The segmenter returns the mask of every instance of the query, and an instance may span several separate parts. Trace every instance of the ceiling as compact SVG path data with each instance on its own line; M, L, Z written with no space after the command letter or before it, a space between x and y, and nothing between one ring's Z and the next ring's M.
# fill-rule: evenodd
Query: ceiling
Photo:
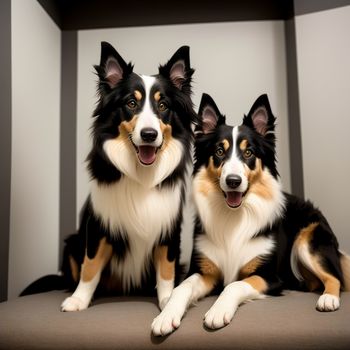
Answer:
M174 1L158 0L135 0L131 1L109 0L38 0L53 19L62 30L73 30L114 27L138 26L176 24L233 21L264 20L274 20L285 19L292 16L293 0L248 0L244 1L226 0L178 0Z

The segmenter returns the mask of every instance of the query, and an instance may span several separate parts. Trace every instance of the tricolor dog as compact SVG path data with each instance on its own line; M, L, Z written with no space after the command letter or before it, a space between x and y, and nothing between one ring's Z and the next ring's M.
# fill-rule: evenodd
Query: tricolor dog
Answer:
M92 129L93 144L87 160L91 183L91 193L82 211L79 232L66 239L63 267L63 277L67 285L76 287L74 293L63 302L61 307L63 311L74 311L87 309L96 290L121 295L135 294L152 295L157 292L159 305L162 309L179 277L180 234L184 201L186 170L193 160L189 151L193 142L192 126L198 116L193 109L191 98L191 78L194 71L190 66L189 47L182 46L165 65L159 66L159 74L152 76L134 74L132 65L126 63L116 50L108 43L102 41L100 65L95 66L99 80L98 85L99 101L95 111Z
M176 288L164 309L153 321L152 330L154 335L166 335L179 327L182 317L191 303L217 290L221 293L214 304L204 316L204 325L211 329L217 329L230 323L239 305L249 299L258 299L268 295L278 295L285 289L322 291L315 308L320 311L336 311L340 304L340 290L350 290L350 258L339 251L337 240L325 217L311 203L282 192L276 165L275 144L275 118L272 113L267 95L259 96L241 125L232 127L226 124L225 119L210 96L203 95L199 111L201 126L197 131L195 146L195 166L193 178L194 199L197 215L194 237L194 246L189 277Z

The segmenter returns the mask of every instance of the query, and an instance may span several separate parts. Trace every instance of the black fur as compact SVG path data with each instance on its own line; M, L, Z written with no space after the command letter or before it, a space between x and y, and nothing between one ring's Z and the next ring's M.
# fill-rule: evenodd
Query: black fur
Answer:
M155 243L153 250L158 246L165 246L168 250L167 257L170 262L175 261L175 283L178 282L181 269L179 262L180 250L180 235L182 219L182 211L184 198L186 169L191 161L191 154L189 150L193 142L193 134L191 126L197 123L197 115L194 111L191 99L191 83L194 70L190 67L189 46L182 46L165 65L159 65L159 74L154 76L155 82L150 93L150 97L159 90L163 103L168 107L160 112L155 100L151 102L153 111L164 124L171 127L171 137L182 144L183 150L180 160L172 172L155 187L160 191L165 188L172 188L176 185L181 185L181 203L177 210L177 215L170 230L159 232L159 238ZM142 110L146 100L137 101L135 108L128 108L128 102L131 98L135 99L134 94L136 90L145 96L145 85L142 77L133 72L133 64L125 62L116 50L108 43L102 41L100 65L95 66L98 78L97 88L99 96L98 104L94 112L94 119L92 127L92 147L87 159L87 166L91 180L95 181L100 185L111 185L117 183L126 175L116 167L106 153L103 147L106 140L115 139L120 135L119 127L122 122L128 122ZM83 263L85 254L90 259L94 258L102 238L106 238L108 244L113 247L113 254L116 258L117 263L122 263L127 254L134 254L130 247L129 236L131 232L111 230L103 222L100 216L95 211L92 199L90 195L81 213L81 219L78 232L72 235L66 239L62 269L64 282L60 286L66 288L74 289L78 281L74 280L69 259L73 259L79 269ZM109 265L104 270L97 292L111 292L115 294L133 294L154 295L156 290L155 270L151 259L147 264L141 285L137 287L132 286L127 291L120 287L110 289L108 281L111 277ZM183 75L177 75L173 73L174 66L179 62L183 70ZM26 288L31 292L40 292L40 283L36 283L34 288ZM55 290L56 283L51 286ZM131 144L130 138L127 142Z

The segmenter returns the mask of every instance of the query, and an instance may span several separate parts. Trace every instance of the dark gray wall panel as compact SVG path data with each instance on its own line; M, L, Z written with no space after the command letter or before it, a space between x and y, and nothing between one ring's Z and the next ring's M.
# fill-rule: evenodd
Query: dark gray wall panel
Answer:
M339 7L350 5L350 0L294 0L294 14L297 15L301 15L303 14L316 12L320 11L327 10Z
M61 52L61 105L60 128L60 205L59 210L60 254L58 254L62 260L63 240L67 235L74 232L76 227L76 137L77 100L77 31L62 31Z
M105 0L77 0L73 1L69 0L38 0L57 24L63 29L68 30L121 27L194 23L230 21L269 20L274 20L287 18L289 12L292 7L292 1L268 0L248 0L244 1L210 0L193 1L183 0L179 0L172 2L166 2L163 0L134 0L131 5L128 1Z
M0 158L1 162L0 179L0 302L7 300L8 286L8 269L9 247L10 220L11 170L11 0L0 1L0 42L1 46L0 53L0 80L1 84L0 103Z
M286 43L287 75L288 112L289 120L289 140L290 158L291 180L291 189L293 194L303 197L304 195L303 167L301 135L300 114L299 98L298 79L297 60L296 43L295 20L294 18L285 21L285 39Z

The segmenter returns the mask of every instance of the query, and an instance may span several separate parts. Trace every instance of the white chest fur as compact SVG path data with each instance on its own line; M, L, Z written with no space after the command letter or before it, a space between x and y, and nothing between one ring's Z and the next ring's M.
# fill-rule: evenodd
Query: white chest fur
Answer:
M268 255L273 249L275 244L272 238L264 237L255 237L260 231L268 227L271 227L275 220L282 215L284 207L284 197L281 191L281 186L279 182L271 177L271 199L266 199L253 193L247 194L240 209L236 210L228 208L223 198L223 194L218 191L211 191L205 194L200 190L201 184L201 176L200 172L195 177L193 183L195 205L205 231L205 235L199 235L195 244L199 252L213 261L220 269L223 275L225 285L237 279L239 270L254 257Z
M129 288L132 285L137 286L141 283L141 278L155 242L160 238L162 234L166 234L171 228L179 212L181 201L181 184L161 189L144 187L140 184L125 176L117 182L111 185L100 185L96 181L92 181L91 198L94 211L101 219L103 223L109 230L111 234L119 232L125 235L129 243L129 250L123 262L115 266L116 262L112 260L112 271L118 275L123 282L125 288Z
M248 241L244 241L240 236L231 235L220 244L219 242L214 242L206 235L202 235L197 238L196 244L199 251L207 257L217 265L223 274L224 285L226 285L236 280L237 280L238 274L241 268L251 260L258 256L268 255L274 247L274 242L271 238L261 237L254 238Z

